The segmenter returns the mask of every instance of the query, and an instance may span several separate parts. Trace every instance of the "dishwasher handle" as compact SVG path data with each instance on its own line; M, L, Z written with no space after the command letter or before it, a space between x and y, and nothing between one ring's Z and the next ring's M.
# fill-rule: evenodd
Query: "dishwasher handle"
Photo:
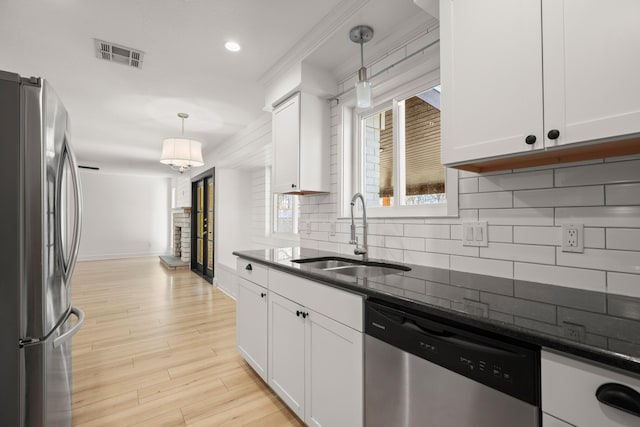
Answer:
M422 326L410 319L405 319L402 324L403 328L424 334L430 337L442 340L450 343L460 348L465 349L472 350L503 357L517 357L522 356L517 353L511 351L496 347L473 340L467 337L461 337L454 333L445 330L436 332Z

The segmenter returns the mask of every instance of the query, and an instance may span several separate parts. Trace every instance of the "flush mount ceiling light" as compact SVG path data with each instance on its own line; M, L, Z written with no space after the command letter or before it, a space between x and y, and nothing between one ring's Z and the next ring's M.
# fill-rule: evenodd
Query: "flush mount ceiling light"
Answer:
M225 44L225 48L229 51L233 52L237 52L241 50L241 46L236 42L232 41L227 41Z
M370 41L373 37L374 32L371 26L364 25L360 25L351 29L349 35L351 41L360 44L361 62L361 67L358 71L358 81L355 86L356 90L356 97L357 107L362 108L367 108L371 107L372 101L372 93L371 82L367 78L367 71L364 65L363 47L366 42Z
M162 153L160 162L169 165L172 169L177 170L182 173L191 167L196 167L204 165L201 149L201 143L190 139L184 138L184 120L190 116L185 113L177 113L178 117L182 120L182 133L181 137L173 137L164 139Z

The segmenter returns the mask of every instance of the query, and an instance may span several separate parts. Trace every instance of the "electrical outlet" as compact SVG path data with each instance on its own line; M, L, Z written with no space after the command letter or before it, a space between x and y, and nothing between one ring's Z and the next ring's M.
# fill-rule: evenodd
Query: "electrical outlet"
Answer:
M572 223L574 224L562 224L562 252L569 252L584 253L584 224Z
M488 246L487 226L487 222L465 222L462 224L463 232L463 246L467 246L484 247Z
M565 337L577 342L583 343L585 340L585 326L568 322L563 322L563 331Z

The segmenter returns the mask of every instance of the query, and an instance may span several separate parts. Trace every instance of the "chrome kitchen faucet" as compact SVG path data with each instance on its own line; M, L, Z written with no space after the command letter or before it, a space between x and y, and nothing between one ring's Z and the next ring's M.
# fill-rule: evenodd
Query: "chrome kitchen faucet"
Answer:
M367 261L368 257L368 251L367 238L368 230L366 210L365 202L364 198L360 192L354 194L351 201L351 234L349 243L355 245L354 254L363 256L363 261ZM356 228L354 216L354 208L357 198L361 199L363 213L362 217L363 225L362 224L363 232L363 242L362 247L358 246L358 239L356 235Z

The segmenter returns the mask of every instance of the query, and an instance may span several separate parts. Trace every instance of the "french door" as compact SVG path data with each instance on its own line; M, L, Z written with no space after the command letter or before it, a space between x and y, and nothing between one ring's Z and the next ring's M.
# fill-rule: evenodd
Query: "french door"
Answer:
M191 269L199 274L212 283L214 272L214 210L215 192L214 169L211 170L192 179L192 215L191 219L192 225L191 241L192 241Z

